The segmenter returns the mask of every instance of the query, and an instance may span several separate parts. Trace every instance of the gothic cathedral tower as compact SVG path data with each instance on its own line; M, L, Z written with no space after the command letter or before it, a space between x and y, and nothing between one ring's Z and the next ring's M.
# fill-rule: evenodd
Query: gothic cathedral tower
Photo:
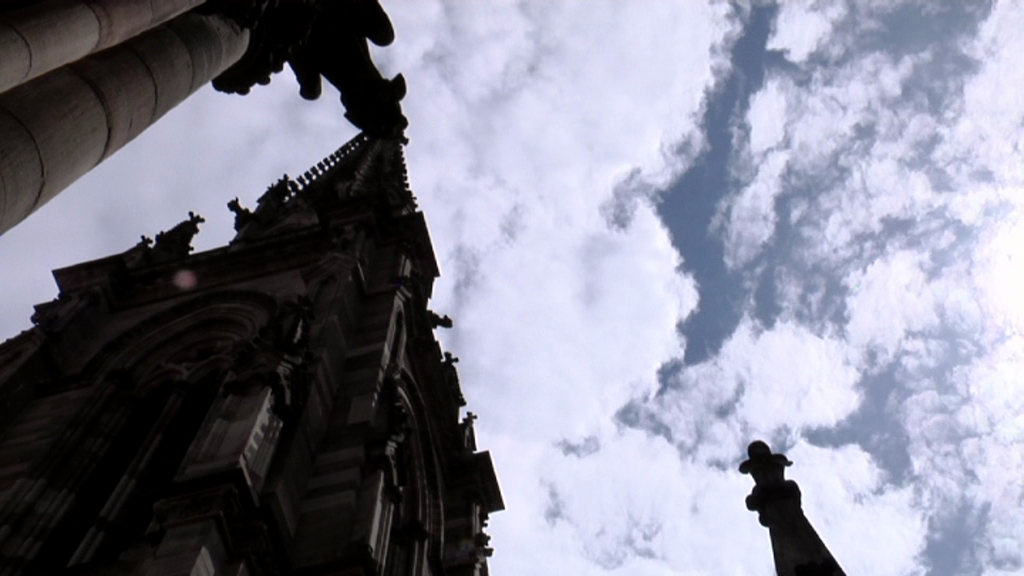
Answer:
M270 187L251 211L232 201L237 234L228 246L191 255L191 241L202 220L198 215L120 254L54 271L61 293L55 301L37 306L33 328L0 345L0 575L303 575L462 576L487 574L487 517L504 507L489 453L477 451L471 414L460 420L463 399L452 355L443 353L432 331L451 322L426 307L438 270L425 222L407 185L400 141L359 136L295 181L286 178Z

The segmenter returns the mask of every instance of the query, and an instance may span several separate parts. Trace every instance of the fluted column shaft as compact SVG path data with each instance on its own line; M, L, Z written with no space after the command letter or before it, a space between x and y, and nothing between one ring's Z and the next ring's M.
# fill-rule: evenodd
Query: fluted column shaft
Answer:
M57 0L34 4L20 10L0 15L0 93L95 52L111 47L165 22L202 3L206 0Z
M151 125L156 120L239 59L248 45L248 32L223 17L188 13L116 46L71 63L0 95L0 234L8 230Z

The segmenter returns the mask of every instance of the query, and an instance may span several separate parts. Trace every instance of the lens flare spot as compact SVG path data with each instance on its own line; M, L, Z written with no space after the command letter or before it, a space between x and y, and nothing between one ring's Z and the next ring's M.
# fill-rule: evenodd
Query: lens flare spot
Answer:
M191 290L197 287L198 283L198 278L194 271L185 269L177 271L175 274L172 281L175 286L181 290Z

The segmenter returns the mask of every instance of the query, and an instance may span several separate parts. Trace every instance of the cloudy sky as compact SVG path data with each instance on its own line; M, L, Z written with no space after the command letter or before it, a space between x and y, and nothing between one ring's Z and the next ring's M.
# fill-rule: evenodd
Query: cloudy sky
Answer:
M788 473L801 484L808 516L848 574L939 576L1024 573L1024 409L1024 88L1024 3L865 1L742 5L719 2L487 2L385 1L398 33L394 46L375 52L382 70L406 75L410 179L431 226L442 271L433 306L457 321L441 338L456 353L482 447L493 451L508 510L492 517L494 575L771 575L768 535L742 503L752 481L735 470L749 441L761 437L796 461ZM32 305L56 295L48 270L117 252L197 211L207 218L197 246L212 249L231 238L231 216L223 204L237 195L248 205L281 173L299 174L353 135L331 93L312 105L299 99L294 82L284 74L244 99L204 90L0 241L0 338L28 328Z

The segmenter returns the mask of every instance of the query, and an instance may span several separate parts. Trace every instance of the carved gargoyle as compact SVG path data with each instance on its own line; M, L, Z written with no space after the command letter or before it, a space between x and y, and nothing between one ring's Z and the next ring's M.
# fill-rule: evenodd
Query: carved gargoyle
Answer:
M170 260L188 256L193 249L191 244L192 240L199 231L199 224L206 221L203 217L189 211L189 219L178 224L166 231L157 234L150 253L150 260L156 262ZM144 238L142 243L146 243Z
M230 211L235 214L234 228L236 232L240 232L245 226L254 219L252 212L246 208L242 206L238 198L237 197L227 203L227 205Z
M389 45L394 39L394 32L388 17L376 0L352 0L345 2L325 2L305 46L288 61L300 85L300 95L308 99L318 99L322 90L321 76L341 92L341 100L346 109L346 118L368 135L380 137L399 137L407 124L399 105L406 92L405 80L400 74L390 80L384 79L373 63L367 45L367 39L380 46Z
M453 327L453 320L447 315L442 316L431 310L427 310L428 318L430 323L433 328L447 328L449 329Z
M399 105L407 89L401 74L390 80L383 78L373 62L366 41L382 46L389 45L394 39L394 30L378 0L278 0L235 19L242 25L251 28L249 48L241 60L214 80L213 87L222 92L247 94L253 84L269 84L271 74L281 71L287 61L300 84L300 95L307 99L317 99L322 93L322 77L340 91L346 118L366 134L377 137L399 138L408 123ZM231 16L231 10L219 9Z

